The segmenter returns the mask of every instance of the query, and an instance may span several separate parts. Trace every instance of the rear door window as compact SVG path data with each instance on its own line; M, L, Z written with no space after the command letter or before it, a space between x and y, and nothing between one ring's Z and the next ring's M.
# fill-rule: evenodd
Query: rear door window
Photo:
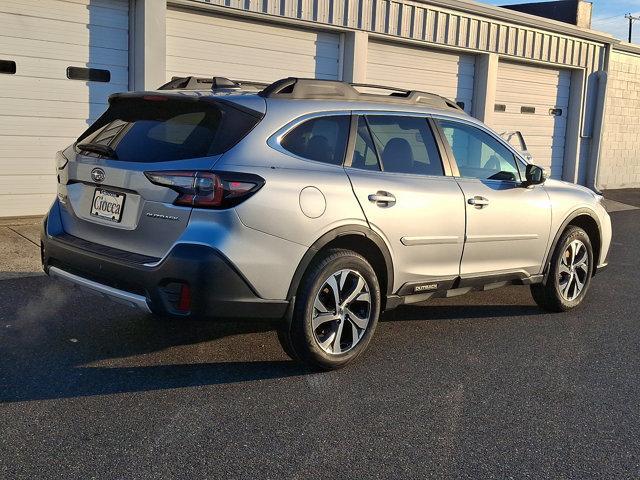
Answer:
M281 146L288 151L298 156L306 159L334 165L343 165L350 125L350 117L346 115L335 115L333 116L324 116L311 119L304 122L293 129L281 140Z
M435 138L426 118L394 115L367 115L367 120L370 131L379 153L382 166L385 172L400 173L420 175L443 176L444 170Z
M233 146L249 132L260 120L260 116L235 108L229 104L210 102L182 101L170 99L160 100L146 100L142 98L128 98L114 102L105 115L80 138L76 146L84 144L97 144L109 147L114 151L113 158L118 160L134 162L154 162L179 160L203 157L221 154ZM100 157L100 153L77 149L81 154Z

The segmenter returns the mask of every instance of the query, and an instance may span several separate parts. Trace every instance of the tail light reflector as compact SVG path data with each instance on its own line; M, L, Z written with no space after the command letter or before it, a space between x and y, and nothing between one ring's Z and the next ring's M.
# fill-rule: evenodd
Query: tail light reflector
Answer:
M181 285L179 297L177 305L177 309L182 312L189 312L191 308L191 295L190 286L186 283Z

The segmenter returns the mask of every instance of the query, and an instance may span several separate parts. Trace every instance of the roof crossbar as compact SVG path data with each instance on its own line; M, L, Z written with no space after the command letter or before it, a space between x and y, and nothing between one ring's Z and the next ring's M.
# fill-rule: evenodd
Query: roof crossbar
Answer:
M253 87L261 89L267 86L267 83L249 81L235 80L231 80L225 77L216 76L210 77L198 77L194 76L180 77L174 76L171 81L159 87L159 90L172 90L176 89L187 90L204 90L209 89L214 90L240 90L245 87Z
M298 99L323 99L378 102L391 103L418 104L440 109L450 109L462 111L464 110L453 101L435 94L421 91L415 91L394 87L367 84L351 83L329 80L289 77L274 82L259 93L262 97L269 98ZM357 88L365 88L369 90L381 90L392 93L364 93L357 90Z

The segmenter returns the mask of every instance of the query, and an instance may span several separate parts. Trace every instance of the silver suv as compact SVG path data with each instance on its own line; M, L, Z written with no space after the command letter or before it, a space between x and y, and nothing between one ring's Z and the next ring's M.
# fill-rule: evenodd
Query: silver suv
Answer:
M156 315L283 318L279 339L289 355L319 369L341 368L364 351L372 338L381 311L403 305L511 284L530 285L534 300L545 310L560 312L574 308L584 300L593 275L605 266L611 239L611 225L600 196L583 187L546 178L543 169L532 164L488 127L463 112L454 102L432 94L319 80L287 78L260 89L216 77L207 82L192 77L176 79L157 91L113 95L108 110L71 146L57 154L58 196L43 224L42 257L45 272Z

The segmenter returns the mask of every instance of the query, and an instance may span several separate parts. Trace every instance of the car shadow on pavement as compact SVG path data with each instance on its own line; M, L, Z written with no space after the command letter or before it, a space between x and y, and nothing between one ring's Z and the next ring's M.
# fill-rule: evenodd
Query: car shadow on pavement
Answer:
M26 277L0 281L0 403L138 392L241 382L306 375L310 370L290 360L281 349L276 336L277 322L264 320L219 320L159 319L67 286L46 277ZM428 307L404 306L383 316L383 321L474 319L542 314L540 310L533 306L528 292L520 289L495 298L505 303L516 301L516 305L478 305L473 295L460 306L461 299L434 300ZM477 302L488 301L488 297L477 297Z
M44 399L64 398L220 384L303 375L310 371L291 360L280 349L275 331L278 323L264 320L215 320L159 319L67 286L46 277L26 277L0 281L0 403Z

